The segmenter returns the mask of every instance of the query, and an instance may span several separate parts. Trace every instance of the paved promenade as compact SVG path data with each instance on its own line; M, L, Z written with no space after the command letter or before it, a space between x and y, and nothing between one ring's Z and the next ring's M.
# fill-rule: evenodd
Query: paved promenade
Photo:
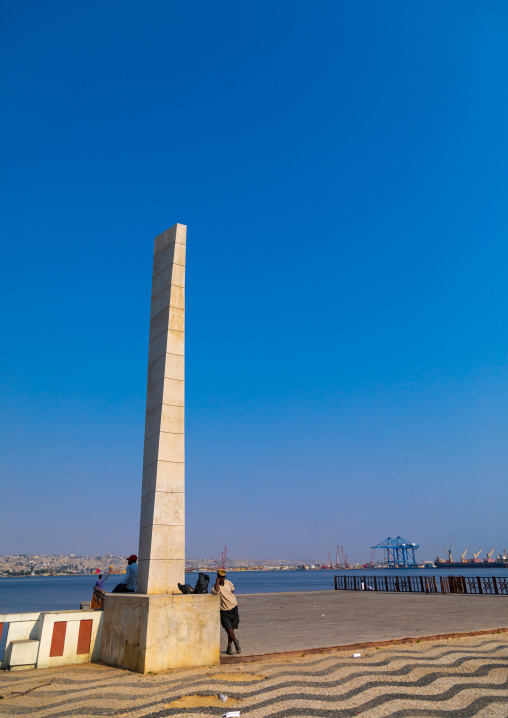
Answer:
M386 641L398 639L489 630L508 627L508 596L451 595L334 591L239 595L238 599L240 616L240 626L237 632L242 648L242 656L260 655L291 651ZM227 645L225 633L221 630L221 647L224 652Z
M119 718L162 718L166 716L218 717L230 710L241 710L241 718L289 718L296 715L317 718L508 718L508 632L503 631L508 625L508 598L492 596L430 596L323 591L319 592L239 596L241 621L238 633L244 651L238 659L222 656L222 666L175 671L146 676L96 664L17 672L0 672L0 716L31 716L35 718L56 718L112 716ZM494 631L487 635L421 640L424 636L478 631ZM347 645L369 643L356 659ZM225 704L219 700L218 693L229 696ZM400 644L400 640L414 637L412 642ZM279 655L253 658L261 653ZM390 641L378 647L371 642Z
M506 634L425 642L362 650L360 658L355 658L347 651L261 661L246 665L230 665L144 676L93 664L56 669L0 674L0 716L7 717L57 718L111 716L118 718L161 718L168 716L203 718L223 715L226 711L241 710L241 718L290 718L297 716L312 718L468 718L506 718L508 714L508 638ZM219 692L229 698L223 704L218 698Z

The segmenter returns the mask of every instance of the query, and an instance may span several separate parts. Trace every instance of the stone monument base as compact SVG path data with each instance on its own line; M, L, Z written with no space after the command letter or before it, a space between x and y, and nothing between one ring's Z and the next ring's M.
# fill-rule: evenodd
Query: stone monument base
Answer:
M219 597L211 594L180 594L148 595L134 594L105 594L100 660L104 663L142 673L159 672L174 668L218 665L220 657L220 628Z

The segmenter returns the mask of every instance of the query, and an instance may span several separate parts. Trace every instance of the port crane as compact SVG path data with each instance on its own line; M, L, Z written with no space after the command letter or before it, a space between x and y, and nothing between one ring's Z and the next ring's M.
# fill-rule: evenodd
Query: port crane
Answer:
M453 545L452 538L452 534L450 531L450 546L448 550L443 544L444 551L445 550L448 554L448 558L449 562L452 562L453 561L452 552Z
M394 568L400 568L417 565L416 561L415 552L419 547L416 543L407 541L399 535L396 539L389 537L376 546L370 547L373 549L382 548L385 552L385 561L388 566Z
M328 559L328 567L329 569L333 569L333 565L331 559L331 557L329 549L327 549Z
M344 567L347 569L349 569L348 558L346 554L345 553L343 546L341 546L341 550L343 559Z
M224 551L221 552L221 568L225 570L226 566L227 552L227 546L225 546Z
M336 560L336 569L339 569L340 561L340 549L339 545L337 545Z
M487 554L487 558L490 559L494 552L495 548L495 547L488 553Z
M466 557L468 549L468 547L467 546L463 553L462 551L461 558L461 560L463 563L466 562Z
M480 549L477 553L473 553L473 556L475 560L476 560L483 550L484 549Z

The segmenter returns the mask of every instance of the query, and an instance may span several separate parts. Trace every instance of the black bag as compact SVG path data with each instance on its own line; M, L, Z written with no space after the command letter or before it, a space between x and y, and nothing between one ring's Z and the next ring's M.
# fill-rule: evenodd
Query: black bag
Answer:
M181 592L185 594L190 594L194 593L194 590L192 586L188 584L183 585L179 583L178 582L178 587Z
M194 592L197 594L208 594L208 586L210 578L209 575L200 572L195 588Z

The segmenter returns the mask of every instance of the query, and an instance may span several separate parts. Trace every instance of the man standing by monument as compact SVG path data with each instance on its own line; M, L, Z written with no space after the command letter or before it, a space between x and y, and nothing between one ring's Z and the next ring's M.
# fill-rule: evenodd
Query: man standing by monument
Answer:
M232 646L234 642L237 654L241 653L240 645L235 635L235 629L237 629L239 624L239 615L236 596L234 594L234 586L231 581L226 579L226 573L224 569L218 569L216 581L214 585L211 589L211 593L220 596L220 616L221 624L228 636L228 642L227 653L233 656L233 650Z

